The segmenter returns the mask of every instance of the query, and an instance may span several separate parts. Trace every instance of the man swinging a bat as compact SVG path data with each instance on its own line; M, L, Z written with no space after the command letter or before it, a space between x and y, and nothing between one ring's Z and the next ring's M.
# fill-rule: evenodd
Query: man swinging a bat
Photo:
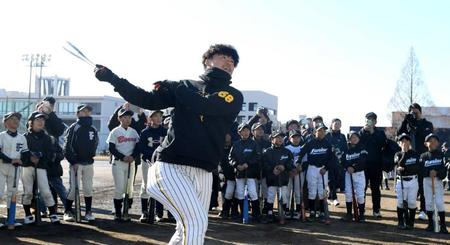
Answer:
M208 224L208 211L211 193L212 179L212 170L216 169L223 153L225 135L241 109L243 101L241 92L230 86L232 74L239 61L238 53L232 46L219 44L210 47L203 55L202 63L206 72L200 76L200 80L163 81L157 82L153 90L149 92L135 86L124 79L120 78L104 66L98 65L95 74L99 80L109 82L126 101L145 109L158 110L170 107L174 107L171 124L166 137L160 146L155 150L156 162L149 168L148 179L148 190L151 196L167 207L177 220L176 231L168 244L203 244Z

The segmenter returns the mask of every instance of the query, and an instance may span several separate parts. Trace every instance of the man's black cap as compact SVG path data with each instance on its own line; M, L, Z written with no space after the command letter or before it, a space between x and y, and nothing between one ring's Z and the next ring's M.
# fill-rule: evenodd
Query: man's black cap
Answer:
M10 113L5 113L7 114L3 115L3 122L4 122L10 118L13 117L17 117L19 121L21 119L22 115L20 113L16 112L8 112Z
M408 139L406 140L411 141L411 137L407 134L405 133L400 134L402 135L397 136L397 141L399 142L403 140L404 139Z
M125 109L121 108L123 109L120 109L118 113L118 117L127 116L133 116L134 114L134 112L130 110Z
M322 116L318 115L312 118L313 123L314 122L318 121L319 120L323 122L323 120Z

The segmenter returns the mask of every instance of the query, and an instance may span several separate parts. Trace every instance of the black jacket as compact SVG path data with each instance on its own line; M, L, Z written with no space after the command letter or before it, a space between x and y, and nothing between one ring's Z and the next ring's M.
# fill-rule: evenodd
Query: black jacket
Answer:
M39 161L36 168L44 169L48 169L50 161L51 162L55 152L54 146L50 137L45 131L35 132L30 130L24 134L27 140L28 147L30 154L40 157ZM23 164L24 167L34 166L34 164L30 161Z
M401 151L396 153L394 157L394 161L396 166L398 167L402 167L405 169L401 172L397 171L397 175L406 176L414 175L418 175L420 169L419 160L419 154L413 150L409 150L408 152L403 152Z
M262 162L263 166L262 167L266 177L267 186L286 186L289 181L289 171L295 168L293 161L293 156L291 152L283 146L279 147L273 146L265 150L262 156ZM277 176L272 173L276 165L284 165L285 170Z
M64 132L65 128L66 127L61 119L57 117L57 115L52 111L51 113L47 114L48 118L46 119L45 128L48 134L58 139Z
M411 137L413 149L420 154L425 152L428 150L427 149L424 144L425 138L428 134L433 133L433 124L425 119L416 120L412 125L408 122L405 117L405 119L402 123L396 135L400 135L404 133L408 134Z
M229 156L231 165L236 168L236 178L259 178L260 174L260 154L256 142L251 139L244 140L240 140L235 142L232 147ZM243 163L247 163L248 167L245 171L239 171L237 168L238 165L245 164Z
M147 120L145 113L142 113L138 115L138 121L135 121L133 117L130 126L131 127L136 130L139 134L146 128L146 124ZM110 118L108 122L108 129L111 131L120 125L120 123L118 119L118 112L124 107L120 106L119 106Z
M65 135L65 141L64 150L66 158L70 164L80 164L85 165L92 164L94 161L93 157L95 156L98 143L99 139L97 130L92 125L92 118L84 117L86 118L80 118L67 129Z
M328 140L324 139L320 140L316 138L312 138L311 140L304 145L299 154L297 162L298 164L302 164L302 168L305 169L310 165L318 167L323 167L327 170L334 167L335 161L334 155L332 151L332 147ZM300 163L305 155L307 155L306 162Z
M138 141L137 146L139 151L142 155L142 159L146 160L144 161L152 162L152 157L154 152L161 143L166 135L167 135L167 129L166 129L162 126L161 126L157 128L153 128L149 126L149 127L145 128L140 134L139 143Z
M48 177L61 177L63 174L63 169L61 163L61 162L64 158L64 155L62 147L60 146L58 141L56 138L52 137L51 139L55 150L54 154L51 160L48 165L47 174Z
M374 128L374 132L372 135L370 132L366 131L362 128L359 133L360 135L360 143L363 144L368 153L367 160L366 158L367 166L365 167L369 168L382 169L382 150L386 144L386 137L384 132Z
M224 153L219 164L221 168L220 169L220 174L221 172L224 176L226 180L230 180L234 181L235 179L235 169L229 162L229 155L231 150L231 146L225 146L224 149Z
M441 150L437 150L430 152L428 151L420 155L420 163L423 170L422 170L424 178L425 177L429 177L429 174L431 170L435 170L437 173L437 177L442 180L445 179L447 172L445 165L444 159L445 159L444 155Z
M361 143L358 144L354 146L350 146L349 144L348 148L342 158L343 160L343 166L346 170L349 167L353 167L356 173L357 172L364 171L366 166L367 151L366 151Z
M336 132L330 131L326 133L326 138L330 143L332 145L333 151L336 156L340 164L344 159L343 160L343 155L347 149L347 143L345 135L338 131Z
M168 134L156 151L157 160L165 162L202 168L208 171L212 171L216 169L223 153L224 139L226 134L242 108L243 96L241 92L230 86L229 78L223 79L225 71L217 69L208 69L199 81L189 80L160 82L154 90L149 92L133 85L124 79L115 78L110 82L124 99L135 105L145 109L155 110L174 107L172 122L168 130Z

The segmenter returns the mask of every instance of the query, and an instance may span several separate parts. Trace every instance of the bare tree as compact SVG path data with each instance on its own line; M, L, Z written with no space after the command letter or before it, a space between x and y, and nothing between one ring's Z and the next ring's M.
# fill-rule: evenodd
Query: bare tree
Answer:
M422 106L433 106L434 104L431 98L431 96L422 78L421 70L419 64L418 60L413 48L411 46L407 62L406 63L402 70L401 76L397 83L393 96L390 100L389 104L389 108L394 111L399 111L406 112L409 106L413 103L418 103Z

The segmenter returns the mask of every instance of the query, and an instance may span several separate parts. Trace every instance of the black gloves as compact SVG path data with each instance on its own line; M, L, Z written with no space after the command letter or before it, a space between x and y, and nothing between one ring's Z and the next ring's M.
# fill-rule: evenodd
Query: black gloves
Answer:
M94 69L95 75L95 76L98 80L107 82L111 82L117 79L119 77L111 71L111 70L104 66L100 65L97 64L95 70Z

